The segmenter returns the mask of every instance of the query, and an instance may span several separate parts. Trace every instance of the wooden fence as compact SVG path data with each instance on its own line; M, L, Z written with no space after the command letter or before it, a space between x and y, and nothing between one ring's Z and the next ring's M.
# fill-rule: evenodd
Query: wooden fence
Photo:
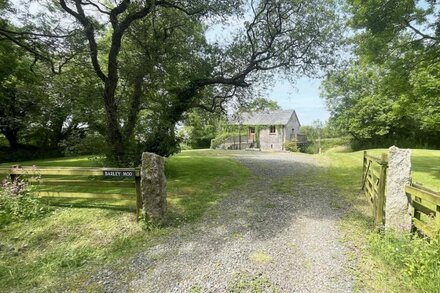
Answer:
M142 206L140 186L140 173L139 169L133 168L93 168L71 167L28 167L14 166L9 168L5 167L0 167L0 174L10 175L12 181L17 179L17 177L24 178L31 184L37 186L33 192L36 196L44 198L73 199L98 200L98 201L113 200L125 200L134 201L137 217ZM109 193L109 188L123 188L127 190L132 189L133 192L125 193L120 192L114 193ZM80 190L88 187L99 191L88 192L78 191L66 191L68 187L76 189L80 186Z
M430 237L439 232L440 226L440 193L434 191L415 183L405 186L405 190L408 200L409 207L412 220L412 226L426 235ZM385 196L386 180L388 165L388 156L384 153L379 157L373 156L364 151L363 160L362 189L363 189L368 201L372 206L375 223L378 225L384 224L385 220Z
M387 163L387 154L383 153L380 157L376 157L368 154L364 150L363 161L362 189L363 189L368 201L371 205L375 222L378 225L383 224L384 220L385 191Z
M409 202L411 206L411 210L412 222L415 228L421 231L426 235L430 237L439 232L438 230L440 227L440 194L434 191L424 187L418 184L413 183L409 186L406 186L405 190L408 197Z

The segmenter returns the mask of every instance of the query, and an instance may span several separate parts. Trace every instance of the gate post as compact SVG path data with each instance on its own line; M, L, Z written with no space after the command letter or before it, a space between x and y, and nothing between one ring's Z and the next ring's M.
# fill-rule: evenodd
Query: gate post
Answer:
M383 153L381 156L380 166L379 181L377 196L377 203L376 208L375 223L378 225L382 225L384 221L384 217L385 195L386 184L387 164L387 154Z
M389 149L388 167L386 181L385 206L385 229L388 230L411 231L411 216L409 215L408 208L409 205L405 190L405 186L411 183L411 149L400 149L392 145Z
M153 153L145 152L142 154L141 171L141 177L140 181L142 202L142 214L145 219L157 223L162 221L165 215L166 209L166 179L164 171L165 168L164 163L164 158Z

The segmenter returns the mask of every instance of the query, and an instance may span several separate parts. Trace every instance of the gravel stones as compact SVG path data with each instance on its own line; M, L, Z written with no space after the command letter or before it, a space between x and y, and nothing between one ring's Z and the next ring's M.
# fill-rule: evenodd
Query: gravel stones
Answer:
M109 276L109 271L93 277L94 282L100 282L104 291L119 292L131 291L139 292L353 292L353 279L347 270L352 266L345 255L350 250L340 242L341 236L337 223L340 217L341 211L332 207L332 200L337 196L334 191L324 186L317 180L311 180L312 172L321 167L310 157L285 153L241 152L236 154L236 158L251 170L254 176L250 182L234 191L231 195L207 212L199 222L180 227L160 244L136 256L128 267L124 267L110 275L105 282L101 281L104 275ZM276 192L273 185L281 180L291 182L285 179L292 178L291 192ZM307 182L302 182L301 178L308 178ZM126 275L132 276L128 281Z

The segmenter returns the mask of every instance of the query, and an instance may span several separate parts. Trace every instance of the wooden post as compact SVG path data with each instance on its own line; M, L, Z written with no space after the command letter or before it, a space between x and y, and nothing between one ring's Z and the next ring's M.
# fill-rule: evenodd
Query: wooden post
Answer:
M16 181L17 175L15 174L10 174L10 178L12 183L14 183Z
M437 229L440 229L440 206L438 205L437 205L435 218L436 226ZM440 232L439 230L438 232Z
M365 182L366 178L366 165L367 167L366 156L367 152L365 149L363 152L363 166L362 177L362 181L360 182Z
M377 208L375 217L375 221L376 225L382 225L384 222L384 215L385 195L386 177L387 161L388 157L386 153L382 153L381 157L380 166L380 170L379 179L377 204L376 208Z
M136 219L139 220L140 216L140 210L142 209L142 205L141 186L141 178L140 176L136 176L135 178L136 196Z
M17 179L18 175L16 174L12 174L11 172L10 176L11 182L14 183ZM20 168L22 167L19 165L15 165L11 166L13 168L11 169Z
M239 145L238 149L241 150L241 124L239 127L239 133L238 131L239 137Z

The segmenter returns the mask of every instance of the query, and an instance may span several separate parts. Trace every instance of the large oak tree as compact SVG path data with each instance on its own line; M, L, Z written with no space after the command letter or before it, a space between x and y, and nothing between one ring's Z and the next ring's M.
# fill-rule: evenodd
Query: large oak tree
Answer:
M147 96L162 97L161 103L166 109L162 116L163 121L169 123L169 128L182 118L183 113L196 106L208 110L218 109L244 89L250 87L263 77L269 77L268 73L281 72L293 79L298 74L315 74L323 67L333 63L339 34L339 24L334 1L330 0L299 1L295 0L267 0L246 2L213 0L209 1L159 0L130 1L60 0L56 1L39 1L40 6L26 5L3 7L6 17L14 17L21 25L18 30L10 28L3 22L0 28L0 40L9 41L25 49L38 61L46 63L53 72L61 72L64 65L79 55L87 54L95 72L102 84L102 101L106 119L105 129L107 140L115 157L120 158L126 154L128 143L132 140L138 117ZM183 40L200 44L198 52L189 50L186 62L181 62L182 54L177 58L180 65L189 68L192 73L185 76L173 85L167 84L165 88L156 87L156 81L152 79L168 58L167 50L155 52L153 59L139 63L149 66L156 73L138 71L128 82L122 82L121 75L125 64L121 64L122 54L129 58L146 57L145 49L153 49L151 45L158 42L155 30L162 31L162 36L171 40L183 32L178 28L182 20L186 23L199 24L200 32L190 31ZM206 26L228 19L243 19L238 28L230 31L234 35L229 43L222 44L209 44L197 38ZM162 72L162 78L172 81L176 71ZM120 99L119 93L130 93L129 99ZM174 14L176 21L159 21ZM154 33L147 34L138 29L143 26ZM132 90L121 90L129 85ZM129 45L137 42L137 46ZM168 51L173 52L173 46Z

